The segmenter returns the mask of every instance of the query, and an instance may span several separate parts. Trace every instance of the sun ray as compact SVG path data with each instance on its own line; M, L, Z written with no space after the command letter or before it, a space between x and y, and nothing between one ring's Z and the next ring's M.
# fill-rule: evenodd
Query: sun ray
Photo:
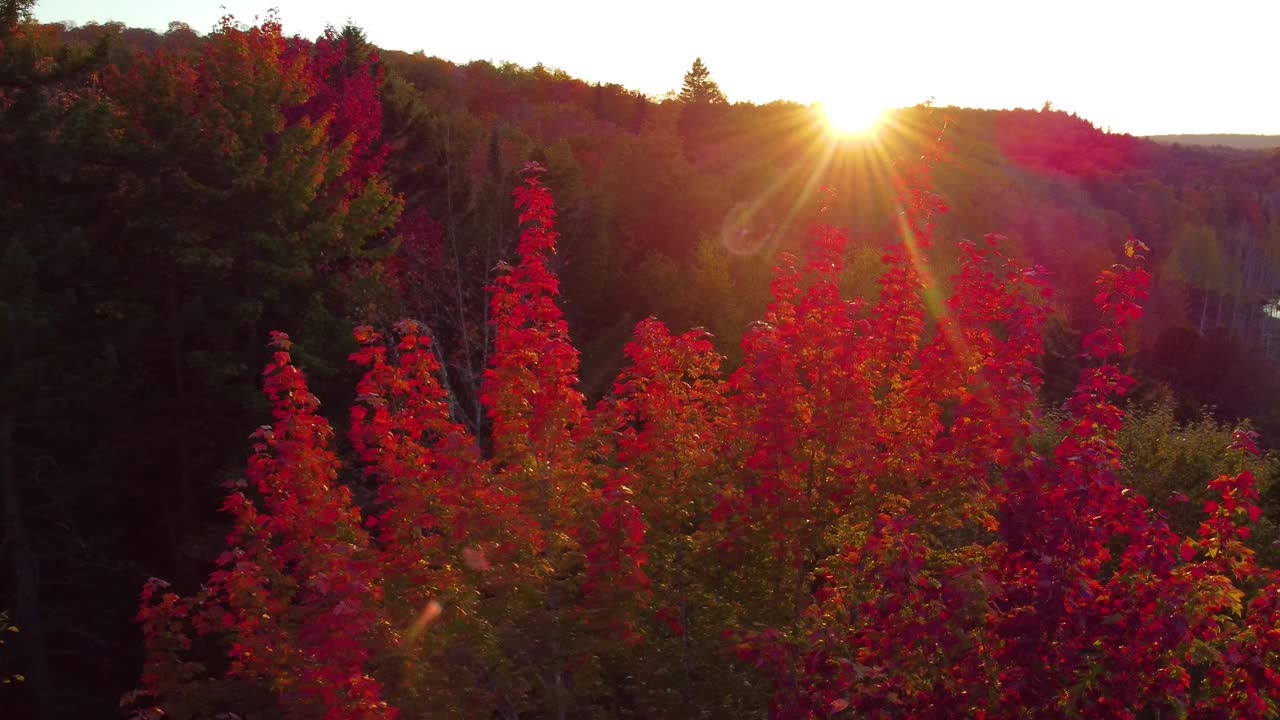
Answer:
M784 211L781 218L773 224L778 228L786 228L807 209L825 175L840 151L840 139L831 133L823 131L822 125L814 121L798 124L794 132L789 134L792 139L785 143L795 149L791 151L807 156L813 164L811 172L802 181L790 200L784 199ZM805 169L806 162L789 162L784 170L774 176L762 190L730 212L744 218L750 218L767 206L770 199L782 193L790 181ZM721 244L731 252L735 252L727 238L723 227ZM732 228L726 219L726 227Z
M921 296L926 308L936 319L942 342L946 343L957 357L968 357L971 349L967 341L954 325L945 321L951 314L942 287L929 261L927 252L908 220L906 209L899 204L896 211L897 234L901 241L906 261L914 270L921 282ZM892 135L909 144L920 144L937 141L933 134L906 122L902 122L900 117L886 116L884 121L887 135ZM873 171L882 174L882 182L892 182L891 172L894 162L883 139L878 139L870 144L874 154L878 156L878 162L872 163Z

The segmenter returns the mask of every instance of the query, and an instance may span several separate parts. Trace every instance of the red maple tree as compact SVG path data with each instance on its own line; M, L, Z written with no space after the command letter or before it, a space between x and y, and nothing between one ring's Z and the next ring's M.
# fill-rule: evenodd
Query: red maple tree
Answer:
M1101 273L1094 298L1104 323L1083 342L1095 364L1083 372L1053 456L1034 452L1042 325L1046 312L1043 272L1002 254L997 235L963 247L964 263L945 300L921 269L940 202L928 192L927 158L898 170L901 241L886 251L878 299L843 299L839 290L845 235L827 224L814 224L807 258L780 262L767 315L743 338L743 365L726 378L704 332L675 335L655 319L641 321L612 395L591 408L576 387L578 356L556 301L554 205L534 163L514 194L523 227L518 257L491 288L495 349L482 391L493 435L477 439L450 418L429 336L409 321L387 336L360 327L355 362L366 370L351 414L355 464L377 493L363 508L340 481L332 435L280 335L264 380L276 420L257 432L245 482L226 501L235 527L207 587L185 598L149 582L140 613L149 653L143 688L172 717L257 704L285 717L580 717L617 712L641 717L768 708L772 718L867 717L1273 717L1280 697L1280 576L1259 567L1244 542L1259 512L1251 474L1219 477L1197 536L1180 537L1137 495L1118 482L1120 398L1134 383L1117 365L1149 284L1138 241L1129 241L1126 263Z

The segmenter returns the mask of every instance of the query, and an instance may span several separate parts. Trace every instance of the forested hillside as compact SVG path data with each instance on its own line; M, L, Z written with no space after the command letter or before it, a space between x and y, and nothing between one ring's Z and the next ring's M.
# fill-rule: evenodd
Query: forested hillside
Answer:
M1270 135L1226 134L1175 134L1173 135L1155 135L1146 137L1157 142L1195 146L1204 146L1230 148L1246 150L1273 150L1280 147L1280 136Z
M1045 717L1120 717L1123 706L1206 717L1274 717L1280 692L1276 455L1280 410L1280 153L1164 143L1106 132L1066 112L918 106L894 111L875 136L840 137L806 105L729 103L701 62L662 99L540 67L467 63L373 47L353 25L310 39L285 36L274 17L249 27L230 19L207 36L177 22L166 31L38 23L23 0L0 0L0 485L5 533L1 609L18 629L0 649L0 705L24 717L118 717L121 694L137 717L219 717L575 717L891 717L1012 716L999 708L1054 707Z

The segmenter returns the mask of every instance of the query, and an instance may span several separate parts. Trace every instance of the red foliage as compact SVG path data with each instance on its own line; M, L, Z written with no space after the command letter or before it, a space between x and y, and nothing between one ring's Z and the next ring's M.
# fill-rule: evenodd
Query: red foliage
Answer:
M387 150L378 144L381 128L381 104L378 97L383 75L375 54L363 59L350 58L347 45L330 30L318 43L283 36L280 23L273 16L245 30L225 16L213 41L200 44L197 51L170 53L164 50L138 55L126 74L112 68L106 88L138 141L173 154L204 156L204 163L192 163L194 179L217 186L228 179L202 175L229 162L266 172L279 154L277 173L310 174L313 194L332 181L342 201L355 199L381 168ZM305 135L316 131L327 144L327 152L315 158L307 155L313 142L288 143L290 133ZM266 180L282 185L287 174Z
M384 71L374 51L365 58L352 58L349 43L331 28L327 28L323 36L314 43L293 38L285 58L304 58L311 95L307 102L293 109L290 114L295 118L306 117L313 122L324 123L334 148L346 145L352 161L340 180L349 185L358 185L381 170L388 149L378 144L382 122L382 107L378 94L384 78Z
M351 417L355 460L378 492L362 513L339 482L328 430L280 338L265 380L276 423L257 432L246 487L226 502L236 527L208 588L187 600L148 584L140 614L151 655L143 684L173 711L212 682L188 659L193 636L218 635L230 661L228 678L256 681L292 716L365 717L423 714L458 696L457 716L586 716L624 693L643 712L671 706L665 686L694 687L691 648L717 647L697 660L711 677L744 671L742 666L710 665L728 647L771 687L771 717L1136 717L1148 713L1211 717L1270 717L1280 699L1280 577L1257 566L1245 541L1260 512L1251 474L1219 477L1197 537L1182 538L1120 481L1119 399L1134 383L1119 367L1126 328L1140 317L1149 280L1134 240L1126 248L1131 261L1101 273L1094 301L1104 323L1083 342L1095 365L1083 371L1052 458L1031 449L1045 308L1041 271L1002 255L998 236L963 246L964 263L943 303L923 272L933 219L943 206L928 192L928 158L899 172L902 242L887 253L877 301L844 300L838 291L845 235L816 223L805 263L785 257L775 275L768 315L745 336L743 365L725 380L705 332L674 335L654 319L640 322L612 396L590 409L576 386L577 356L556 301L554 205L534 163L514 195L523 225L518 260L492 287L495 352L482 389L493 432L489 454L451 418L430 338L406 321L390 340L364 327L353 360L366 370ZM930 328L926 304L946 310Z
M316 412L319 403L307 388L300 371L292 364L287 335L275 333L275 356L264 372L266 393L273 403L275 423L253 432L254 450L247 468L248 483L236 483L223 508L234 517L234 527L227 539L230 549L221 555L205 589L187 601L167 592L152 604L160 584L152 580L143 591L144 606L140 614L151 655L142 681L149 691L164 693L169 684L196 670L172 656L191 644L174 623L188 620L197 634L218 633L227 638L228 677L269 682L292 717L393 718L397 712L383 700L381 684L367 672L373 649L392 641L376 614L381 600L377 558L361 528L361 517L346 486L337 483L338 460L330 448L332 429ZM177 677L172 668L184 668Z

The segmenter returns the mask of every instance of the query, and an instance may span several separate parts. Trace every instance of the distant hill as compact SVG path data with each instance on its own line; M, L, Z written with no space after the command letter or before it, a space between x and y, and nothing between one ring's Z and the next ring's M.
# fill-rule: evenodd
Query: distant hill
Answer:
M1280 148L1280 135L1232 134L1175 134L1145 136L1149 139L1159 143L1204 146L1217 146L1248 150Z

